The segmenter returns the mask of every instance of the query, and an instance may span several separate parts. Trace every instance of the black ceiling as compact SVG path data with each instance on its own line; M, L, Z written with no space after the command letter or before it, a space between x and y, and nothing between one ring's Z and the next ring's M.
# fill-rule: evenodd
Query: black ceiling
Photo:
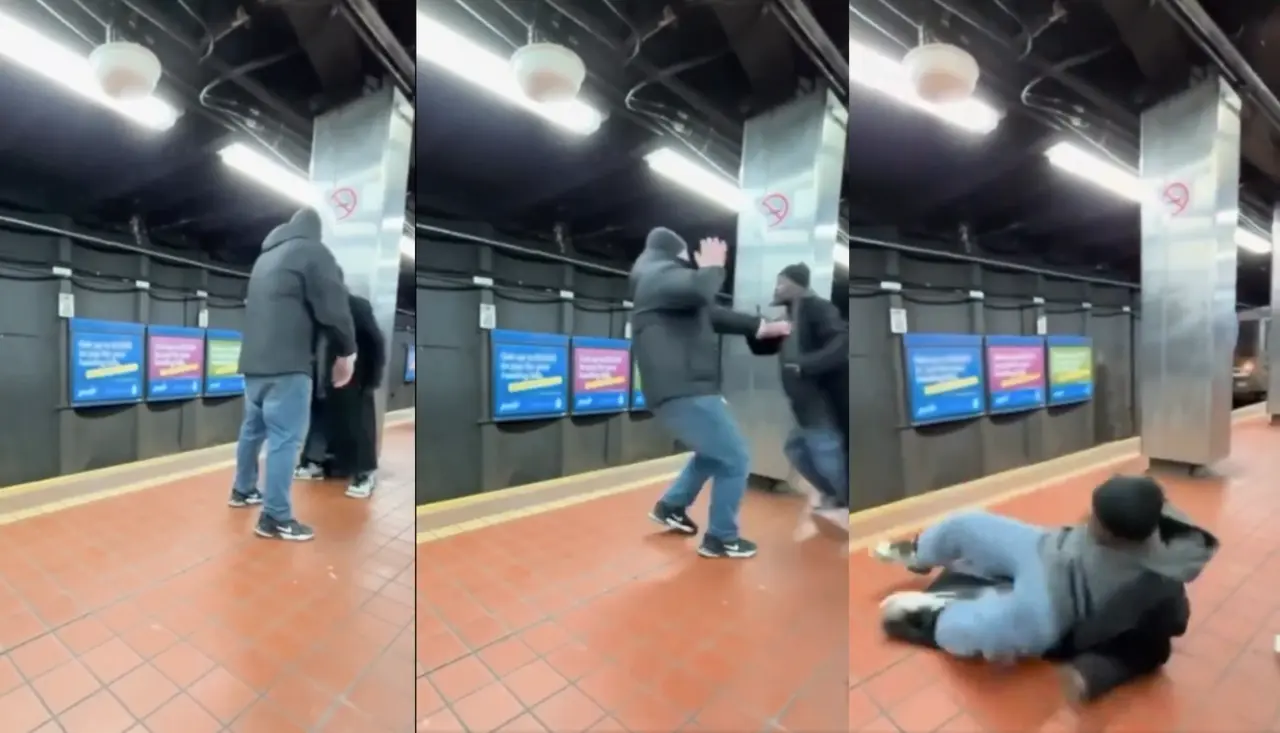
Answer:
M1140 217L1136 207L1049 167L1042 153L1052 143L1073 138L1066 121L1084 122L1085 131L1130 164L1136 164L1138 114L1186 84L1208 66L1208 61L1160 2L1131 0L851 0L850 37L887 55L900 58L918 40L921 26L933 37L963 46L975 55L982 68L981 94L1007 114L996 131L985 137L970 135L854 84L850 118L851 226L894 226L906 235L953 248L963 236L973 246L1010 258L1032 258L1136 281ZM1280 85L1280 8L1266 0L1204 0L1203 4L1274 90ZM1266 124L1246 105L1242 202L1266 223L1280 174L1280 157ZM1265 258L1241 253L1241 299L1266 300ZM1038 78L1028 96L1024 105L1022 90Z
M428 63L419 62L418 84L416 213L419 217L480 221L504 233L530 240L554 241L557 226L580 250L615 257L629 255L650 227L663 222L696 237L703 233L732 234L735 218L651 174L641 156L664 145L688 152L688 146L669 130L672 119L682 122L688 144L701 149L734 180L742 125L747 118L786 99L819 78L818 67L780 20L781 4L775 0L654 2L613 0L545 0L539 3L504 0L430 0L419 5L431 17L506 58L530 37L530 24L537 37L571 46L583 57L589 71L584 97L608 116L600 130L585 139L568 134ZM807 7L839 49L843 49L847 23L841 4L813 0ZM635 103L624 103L633 88Z
M0 158L5 180L0 183L0 200L18 207L70 216L82 224L125 232L132 216L141 216L154 239L176 247L203 249L218 260L241 266L252 262L264 233L289 214L292 206L229 171L215 153L229 141L250 141L236 120L250 117L260 122L260 135L303 170L309 154L311 121L315 115L358 96L370 81L389 78L385 64L358 33L345 4L230 0L43 0L31 3L7 4L4 10L85 54L106 36L106 28L152 48L166 71L159 93L183 111L176 125L166 133L153 133L81 99L25 69L0 59ZM412 60L414 0L378 0L372 4Z

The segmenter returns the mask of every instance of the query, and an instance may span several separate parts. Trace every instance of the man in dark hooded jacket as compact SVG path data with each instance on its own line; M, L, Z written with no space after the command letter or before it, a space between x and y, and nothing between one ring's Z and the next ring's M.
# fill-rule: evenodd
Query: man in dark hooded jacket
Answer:
M752 350L756 355L780 354L782 386L791 404L796 426L787 440L784 450L793 467L821 494L822 502L819 509L840 513L849 507L848 449L848 328L835 305L810 290L810 269L804 263L787 266L777 277L773 304L786 307L788 321L792 323L792 334L784 340L748 340Z
M387 355L386 340L376 320L370 300L352 294L349 299L356 335L358 359L352 380L345 386L329 390L326 402L327 435L335 473L350 477L350 483L345 495L354 498L368 498L375 487L377 463L377 416L374 396L382 381L386 367ZM338 356L330 348L330 357L335 360Z
M245 327L239 367L245 378L244 416L237 447L237 467L229 504L234 507L264 505L255 532L264 537L300 541L313 539L314 531L294 518L290 496L294 470L309 426L317 339L323 335L331 341L338 356L331 370L334 386L342 386L351 380L356 360L356 337L346 288L335 257L321 241L321 219L315 210L303 210L268 234L250 274L245 307ZM258 460L265 442L267 448L262 490L258 490Z
M713 483L708 527L698 551L704 557L748 558L756 555L756 545L740 536L737 520L750 472L748 447L719 390L719 356L717 334L733 334L764 339L784 337L791 330L787 322L771 323L757 316L740 313L717 305L716 299L726 276L727 245L719 239L704 239L692 257L684 240L669 229L657 228L649 233L644 251L631 269L633 349L647 399L656 418L680 442L695 454L651 512L650 519L683 534L697 534L699 528L686 514L708 479Z

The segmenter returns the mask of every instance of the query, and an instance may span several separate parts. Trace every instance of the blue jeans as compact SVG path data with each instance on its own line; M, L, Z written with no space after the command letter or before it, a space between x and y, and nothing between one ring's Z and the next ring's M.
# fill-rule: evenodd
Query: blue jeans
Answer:
M789 436L784 446L784 453L797 472L816 489L840 506L849 506L848 457L843 435L837 430L825 428L796 428Z
M941 613L936 625L936 641L943 650L958 657L983 657L991 661L1041 656L1055 645L1066 631L1066 624L1056 616L1039 547L1046 530L1014 519L982 511L967 511L952 516L925 530L917 540L917 560L930 567L947 567L972 575L994 579L1012 579L1012 590L988 590L976 598L951 601Z
M664 504L683 510L693 504L707 481L712 480L711 499L707 535L727 542L739 539L737 519L749 477L750 459L747 444L722 397L715 395L671 399L654 408L655 417L677 440L693 451L694 455L661 499Z
M277 521L292 521L291 490L294 471L309 428L312 393L312 379L309 375L291 374L269 377L245 377L244 416L237 446L234 490L247 494L258 486L258 461L264 441L267 447L263 485L263 514Z

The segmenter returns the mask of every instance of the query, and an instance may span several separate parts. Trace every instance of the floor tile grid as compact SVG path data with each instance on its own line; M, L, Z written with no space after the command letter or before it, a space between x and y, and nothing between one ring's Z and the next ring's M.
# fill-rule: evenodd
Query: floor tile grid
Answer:
M1215 483L1164 479L1173 500L1220 536L1224 548L1191 588L1193 615L1190 633L1175 642L1175 655L1162 675L1136 685L1078 713L1063 705L1055 674L1044 665L1024 667L1015 672L945 660L941 656L886 643L875 627L875 603L884 593L913 584L892 569L877 565L860 555L849 564L861 585L852 585L849 719L853 730L894 732L1043 730L1184 732L1280 730L1280 674L1273 647L1280 620L1280 537L1273 529L1280 518L1280 498L1264 480L1280 468L1280 460L1266 452L1280 442L1280 437L1256 425L1236 429L1233 456L1223 467L1224 479ZM1094 480L1084 479L1018 499L998 508L1031 521L1062 522L1084 513ZM1035 702L1013 704L1013 699Z
M476 668L469 656L476 649L481 663L502 649L523 649L519 658L529 667L546 662L550 669L565 671L565 659L576 659L578 667L586 654L595 658L590 679L581 674L562 674L559 685L590 688L593 681L616 675L623 668L644 670L647 674L635 674L645 682L615 679L614 684L634 686L636 695L656 695L665 686L664 672L694 689L694 694L665 691L672 697L683 700L683 709L669 713L653 730L698 729L701 716L712 722L731 701L714 699L724 696L727 680L698 680L698 672L706 670L708 662L725 662L717 644L726 640L739 649L747 649L760 640L748 641L732 628L716 640L714 616L709 624L705 613L679 614L667 621L628 617L623 609L598 609L631 583L678 581L678 575L691 556L692 544L664 537L664 547L631 559L603 557L574 565L572 572L538 579L536 589L512 576L510 563L502 564L507 551L495 534L489 537L478 531L431 554L427 545L419 549L419 712L435 708L452 710L448 694L434 683L438 671L458 661ZM542 539L545 530L566 524L579 527L590 514L590 524L600 525L596 515L629 517L642 515L651 497L598 500L578 513L565 509L548 518L523 520L514 536L523 538L535 533ZM820 675L804 672L799 689L778 700L779 691L770 691L772 714L755 717L755 729L784 730L768 720L786 713L794 698L804 699L809 689L821 686ZM812 665L815 656L827 656L829 668L842 667L847 646L831 640L843 634L826 634L826 647L806 656ZM787 632L806 625L804 614L791 614L797 620L778 629L775 656L784 656L797 645ZM465 615L499 607L506 623L488 623L487 635L477 636L477 624ZM579 537L557 543L554 532L546 532L545 555L553 558L584 541ZM827 673L828 697L844 706L843 670ZM825 548L840 594L848 594L842 583L844 565L836 547ZM595 689L579 701L593 705L594 714L606 721L605 714L616 712L605 699L603 705L587 702L589 698L609 697L608 690ZM602 541L623 531L632 536L648 531L643 525L620 528L618 522L605 522L610 526L598 531ZM662 638L674 639L679 648L646 655L644 647L659 645ZM453 717L442 724L438 719L428 730L461 730L461 724ZM488 667L488 678L501 680L513 671L500 665ZM683 656L693 669L661 663L664 655ZM617 643L618 634L645 632L638 644ZM776 505L763 512L748 509L745 524L751 524L751 514L778 515ZM604 629L593 623L597 618L614 618L613 629ZM795 507L783 510L783 524L795 520ZM733 718L734 724L748 724L752 717L745 712ZM761 612L773 623L788 616ZM731 678L737 666L715 672ZM695 559L693 567L713 567ZM547 635L555 636L557 644L549 645ZM690 636L703 640L690 646ZM796 688L778 685L784 693ZM671 707L658 701L653 708ZM506 598L498 597L500 588L506 592ZM525 642L527 636L537 637L537 641ZM839 679L839 690L829 681ZM710 717L699 712L707 707ZM694 700L700 691L704 699ZM624 706L626 701L611 701Z
M198 561L193 563L189 555L202 553L206 559L203 567L208 568L210 560L217 561L219 549L226 555L234 557L236 552L254 552L254 540L233 540L231 548L211 548L206 544L201 552L193 553L189 551L168 553L170 557L177 556L168 568L161 568L159 563L152 563L145 566L148 571L160 571L161 581L148 584L135 582L140 578L147 577L150 573L134 572L133 583L124 583L121 589L105 597L90 593L91 598L78 610L64 601L73 597L56 581L58 564L54 563L53 573L45 572L38 564L34 567L29 561L22 560L27 570L15 573L11 559L0 568L0 577L4 583L6 606L6 620L11 621L17 618L26 622L14 625L6 624L11 640L14 633L23 633L24 627L29 638L15 648L11 641L6 656L24 655L23 650L39 643L43 639L58 639L65 630L94 619L95 614L129 615L130 606L137 606L148 599L156 610L168 608L168 623L173 626L191 625L191 620L182 621L183 613L177 609L183 608L186 601L174 599L175 605L168 605L161 599L149 594L156 594L162 591L166 580L196 577L202 566ZM411 584L412 542L409 538L412 533L411 513L407 508L412 505L412 481L394 478L394 468L393 476L384 487L384 493L369 504L373 506L392 504L401 504L400 518L399 549L391 555L398 555L401 568L396 579L400 591L396 594L398 604L407 611L401 621L411 640L412 615L408 605L412 603ZM52 515L8 528L0 536L11 544L25 545L24 549L28 554L41 555L30 551L41 548L40 537L54 538L44 543L45 555L58 549L51 546L63 541L59 537L62 533L56 530L50 531L62 518L68 521L76 519L74 512L81 511L85 514L106 514L110 519L115 514L123 514L119 509L122 502L128 503L127 497L120 500L107 500L97 505L79 510L69 510L61 515ZM31 607L29 599L34 596L49 598L50 593L60 593L64 599L63 603L46 604L44 609L37 612L44 617L58 619L46 621L48 628L42 629L34 628L30 621L39 618L31 609L25 611L27 617L21 618L22 610L15 611L15 605ZM81 542L79 546L64 553L63 557L80 561L97 559L102 561L104 553L101 547ZM165 626L155 623L155 617L148 617L133 608L134 614L140 618L150 618L150 628L170 634L170 649L193 640L197 631L188 629L189 633L180 637L167 630ZM252 599L241 598L240 604L260 617L262 607L276 599L262 598L258 604ZM197 589L192 587L189 600L194 604L202 600ZM387 574L388 563L380 562L374 569L374 573ZM217 627L216 621L200 631L206 631L208 636L217 637L217 633L210 630ZM366 593L370 599L378 599L380 589L376 586ZM119 631L129 631L139 627L120 628L128 625L120 618L116 623ZM400 676L401 681L407 679L411 663L406 663ZM13 579L16 574L26 594L26 599L22 592L15 588ZM228 618L234 618L238 608L223 608ZM261 563L258 572L271 572L270 563ZM157 551L156 547L144 546L141 554ZM375 546L369 556L374 557L383 548ZM243 569L252 574L255 570L251 562ZM411 643L403 644L407 661ZM219 487L218 498L225 496L225 487ZM394 540L383 538L382 547L386 547ZM238 586L239 591L253 584L245 582ZM216 478L215 482L225 483L227 476ZM390 587L392 580L384 577L383 584ZM92 654L96 648L80 650L86 654ZM90 522L95 518L86 516L81 521ZM388 500L382 497L395 497L397 494L401 498ZM327 547L318 543L306 547ZM263 633L271 633L272 627L268 626ZM188 506L183 510L189 514L192 509ZM246 537L248 533L239 533L237 537ZM14 558L13 553L6 553L8 558ZM296 495L307 489L295 490ZM303 499L298 502L305 505L307 500ZM117 641L118 637L113 636L110 641ZM385 514L387 510L379 510L378 513ZM158 503L162 506L166 504L163 500ZM227 511L225 507L221 507L222 513ZM127 567L129 558L124 560ZM251 605L258 607L250 609Z

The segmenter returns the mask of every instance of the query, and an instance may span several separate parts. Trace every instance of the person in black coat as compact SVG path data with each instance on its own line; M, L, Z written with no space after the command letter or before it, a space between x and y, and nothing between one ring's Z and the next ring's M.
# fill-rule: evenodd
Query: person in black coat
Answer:
M782 386L791 404L796 426L786 441L784 451L797 472L822 495L821 509L842 512L849 508L848 442L849 438L849 356L848 327L835 305L810 289L810 269L803 263L785 267L777 278L773 304L785 307L793 330L786 339L765 341L749 338L750 349L757 355L778 354L780 358Z
M349 299L355 327L358 357L352 380L342 388L330 388L325 399L325 429L331 461L331 473L351 477L346 494L354 498L367 498L376 486L377 453L377 415L374 394L381 386L387 364L387 349L385 337L377 323L370 300L352 294Z

